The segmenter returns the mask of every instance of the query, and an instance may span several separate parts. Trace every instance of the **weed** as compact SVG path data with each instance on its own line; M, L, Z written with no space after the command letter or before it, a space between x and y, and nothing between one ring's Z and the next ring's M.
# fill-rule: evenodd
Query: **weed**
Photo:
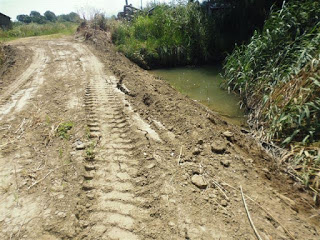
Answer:
M73 122L68 122L64 123L61 123L57 129L57 134L60 138L69 140L70 136L68 133L72 128L73 128L74 124Z
M87 146L86 151L86 157L89 158L94 158L95 154L94 151L96 143L92 142Z
M59 151L59 158L62 159L63 157L63 151L64 153L63 149L60 148Z

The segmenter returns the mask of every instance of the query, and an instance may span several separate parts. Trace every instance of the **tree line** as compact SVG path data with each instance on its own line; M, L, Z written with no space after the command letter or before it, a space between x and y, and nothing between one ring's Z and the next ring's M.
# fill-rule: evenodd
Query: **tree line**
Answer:
M19 22L27 24L32 23L44 24L50 22L78 22L80 21L80 17L77 13L73 12L71 12L68 14L62 14L57 16L54 12L48 10L42 15L37 11L31 11L29 15L23 14L17 16L17 19Z

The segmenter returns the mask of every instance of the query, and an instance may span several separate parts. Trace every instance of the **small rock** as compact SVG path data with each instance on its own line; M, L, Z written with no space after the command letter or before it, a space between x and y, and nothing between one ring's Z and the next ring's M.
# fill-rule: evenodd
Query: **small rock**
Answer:
M219 162L225 167L229 167L231 165L231 161L226 159L223 159Z
M228 140L232 142L234 139L233 138L234 134L232 132L228 131L224 132L223 134L227 139Z
M94 194L92 193L87 193L87 197L89 200L93 200L94 198Z
M168 224L170 227L174 227L175 225L176 224L170 221Z
M191 219L187 218L186 218L184 222L187 224L191 224L192 223Z
M228 206L228 202L226 200L222 200L221 203L221 204L223 207L227 207Z
M234 136L232 132L228 131L225 131L223 134L225 137L230 138Z
M210 193L209 196L210 198L215 199L217 198L217 195L215 194Z
M58 212L57 215L57 216L61 218L65 218L66 217L66 213L62 212Z
M193 175L192 179L191 180L194 185L201 189L205 189L206 188L208 184L205 182L204 178L200 175Z
M89 226L89 222L88 221L80 220L80 222L79 222L81 227L85 228Z
M200 150L200 149L196 147L193 152L193 155L199 155L201 151Z
M156 164L152 163L148 165L147 168L150 169L154 168L156 166L154 165Z
M204 143L203 139L199 139L197 143L200 145L202 145Z
M76 150L84 150L85 148L85 144L81 143L83 144L79 144L76 146Z
M211 147L212 152L219 154L221 154L225 152L226 150L226 144L222 142L215 142L217 143L213 143L212 142Z

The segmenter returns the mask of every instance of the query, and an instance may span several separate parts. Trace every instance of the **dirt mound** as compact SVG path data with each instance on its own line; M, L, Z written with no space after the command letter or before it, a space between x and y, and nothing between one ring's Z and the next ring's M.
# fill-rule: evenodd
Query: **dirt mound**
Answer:
M29 64L20 66L16 64L3 77L13 80L2 90L0 106L0 239L209 239L256 239L247 217L248 211L262 239L319 239L319 210L312 206L312 199L301 186L277 170L275 162L249 134L221 119L216 113L178 93L163 81L155 78L129 61L116 51L110 40L110 35L104 32L89 30L78 35L75 41L70 38L49 40L36 38L23 40L10 44L17 49L26 49L19 58L30 58ZM87 45L78 41L86 41Z
M162 236L193 239L252 239L252 230L247 221L246 214L239 189L241 185L249 203L251 213L259 230L265 239L318 239L318 225L320 218L317 210L313 207L312 197L306 192L300 184L278 170L275 159L268 155L256 140L244 131L223 120L215 113L196 102L178 93L163 81L154 77L128 60L112 46L109 33L87 29L79 34L77 38L87 40L87 44L93 45L95 54L105 63L106 68L111 70L119 80L120 89L125 89L126 98L141 118L149 124L159 135L164 142L155 144L151 143L145 153L145 158L142 162L140 178L141 184L141 195L150 201L149 205L155 224L148 228L146 235L158 233L161 225Z
M17 76L17 72L23 71L24 68L25 70L30 63L31 63L30 58L31 56L32 58L32 51L31 51L23 46L19 46L19 48L11 45L4 45L2 48L3 58L4 56L3 62L0 66L0 95L2 92L2 90L12 82L14 81L14 77Z

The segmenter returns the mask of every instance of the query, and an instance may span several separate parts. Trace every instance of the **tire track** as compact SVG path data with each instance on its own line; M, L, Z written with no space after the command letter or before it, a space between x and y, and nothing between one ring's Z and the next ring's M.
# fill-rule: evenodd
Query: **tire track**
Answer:
M147 213L140 206L145 200L135 196L133 177L137 174L139 165L138 156L136 148L137 144L137 140L131 137L138 134L132 128L130 121L130 117L125 111L125 103L123 94L117 88L117 83L114 77L105 78L103 72L102 67L91 53L86 53L89 62L93 63L89 72L95 72L94 77L90 78L86 91L85 98L85 108L87 112L87 119L89 131L89 137L96 143L95 153L91 156L86 156L83 189L86 193L88 200L93 202L93 205L89 212L87 219L90 225L83 236L87 239L128 239L133 240L141 238L136 227L137 222L144 221L147 217Z
M34 57L33 57L31 65L10 85L8 87L4 93L0 97L0 119L2 119L4 115L8 114L14 107L18 111L20 111L29 99L32 97L44 80L42 73L45 68L48 61L48 57L44 48L34 48L33 50L35 53ZM26 89L20 89L25 85L26 85ZM26 83L30 80L32 80L27 86Z

